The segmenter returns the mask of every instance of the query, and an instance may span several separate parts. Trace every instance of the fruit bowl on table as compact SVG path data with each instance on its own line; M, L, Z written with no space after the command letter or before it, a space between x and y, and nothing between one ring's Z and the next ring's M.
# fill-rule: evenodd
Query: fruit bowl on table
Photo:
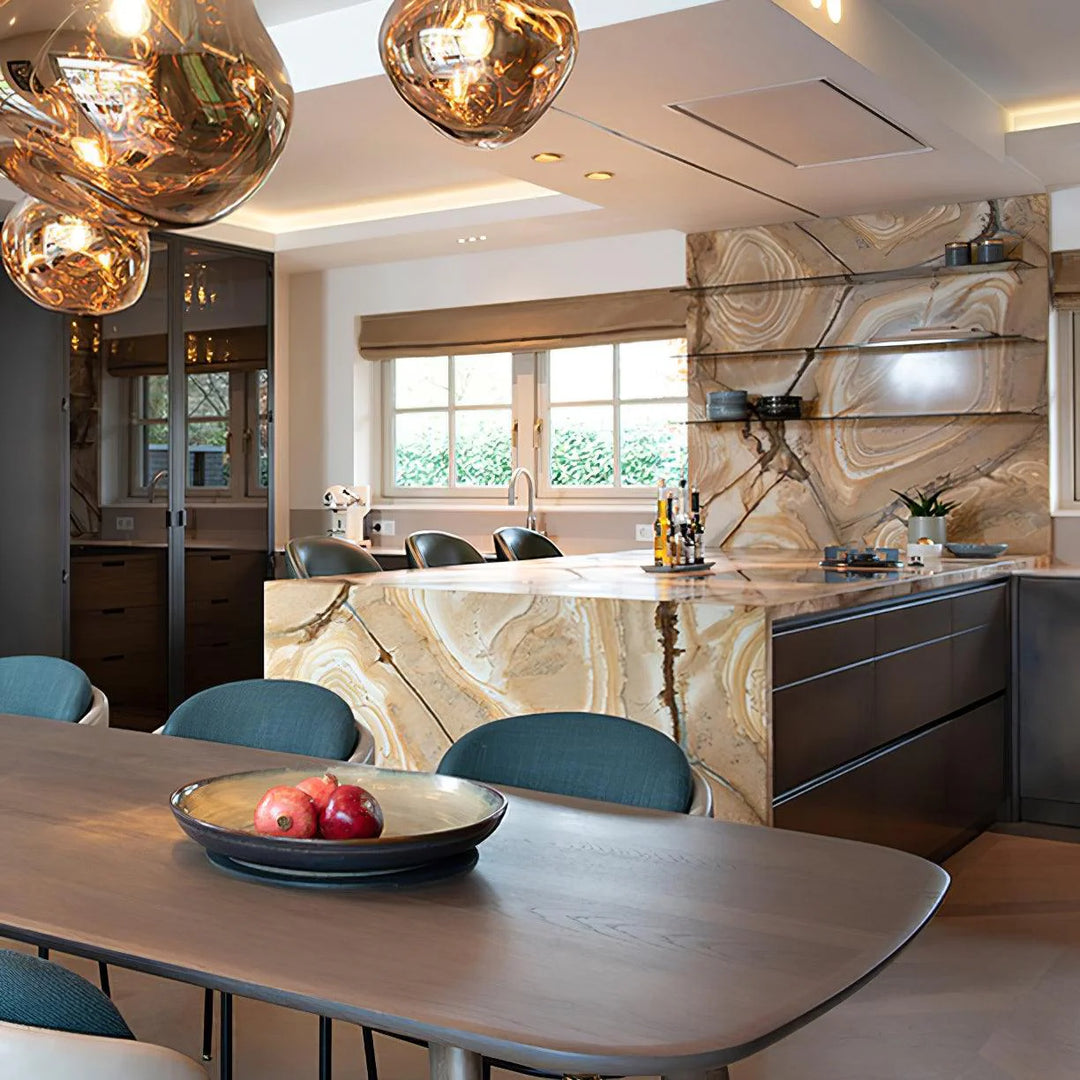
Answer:
M389 875L414 870L467 855L496 830L506 812L507 798L494 789L471 781L434 774L396 771L343 763L330 769L342 784L358 785L374 796L382 810L385 825L380 836L370 839L334 840L258 835L254 825L254 810L271 787L294 786L313 776L311 769L269 770L232 774L186 784L171 795L171 808L182 830L205 849L213 862L227 860L235 866L290 875Z

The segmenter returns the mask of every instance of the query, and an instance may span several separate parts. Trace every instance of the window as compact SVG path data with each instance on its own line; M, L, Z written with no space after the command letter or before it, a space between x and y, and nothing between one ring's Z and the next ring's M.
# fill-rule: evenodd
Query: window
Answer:
M515 464L530 468L544 497L640 497L641 489L653 487L660 477L672 479L685 475L687 452L687 381L684 339L608 344L546 351L396 359L385 364L385 394L387 423L385 493L392 496L423 495L483 497L507 486Z
M254 372L206 371L187 375L187 492L192 499L266 498L269 475L269 372L262 370ZM131 438L129 492L133 496L147 496L154 478L169 470L168 378L165 374L132 378Z

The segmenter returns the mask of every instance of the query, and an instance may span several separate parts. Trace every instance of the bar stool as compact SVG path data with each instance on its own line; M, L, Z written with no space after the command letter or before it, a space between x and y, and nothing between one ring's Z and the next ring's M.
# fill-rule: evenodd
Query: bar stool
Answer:
M337 577L381 572L382 568L376 559L365 549L350 541L328 536L317 536L290 540L286 546L286 570L289 577L301 579L321 577Z
M506 527L496 531L493 535L496 554L499 561L512 561L535 560L564 557L562 551L546 536L538 531L521 527Z
M406 551L409 567L413 569L424 568L437 568L473 564L482 564L486 561L483 555L471 544L461 537L444 532L429 531L412 533L406 540Z

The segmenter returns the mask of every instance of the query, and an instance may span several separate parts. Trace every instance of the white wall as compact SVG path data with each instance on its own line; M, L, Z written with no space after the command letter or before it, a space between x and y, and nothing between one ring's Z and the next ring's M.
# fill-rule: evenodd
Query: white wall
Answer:
M685 235L672 230L535 247L464 254L409 262L352 267L292 276L288 289L288 396L282 378L277 405L280 422L283 405L288 413L285 426L278 424L278 439L289 462L289 499L293 511L319 509L323 492L330 483L371 483L378 491L381 418L379 412L379 365L361 360L358 353L359 319L368 315L679 286L685 285Z
M1058 190L1050 194L1050 215L1051 249L1055 251L1080 249L1080 186Z

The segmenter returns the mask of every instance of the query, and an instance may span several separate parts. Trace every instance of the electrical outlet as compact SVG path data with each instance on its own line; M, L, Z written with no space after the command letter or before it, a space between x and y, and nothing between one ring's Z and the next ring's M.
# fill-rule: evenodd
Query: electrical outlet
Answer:
M383 536L396 536L396 521L384 519L375 524L373 528Z
M116 530L120 532L133 532L135 529L135 521L134 517L126 516L116 517Z
M655 529L653 524L638 524L636 527L636 540L640 542L649 542L654 539Z

